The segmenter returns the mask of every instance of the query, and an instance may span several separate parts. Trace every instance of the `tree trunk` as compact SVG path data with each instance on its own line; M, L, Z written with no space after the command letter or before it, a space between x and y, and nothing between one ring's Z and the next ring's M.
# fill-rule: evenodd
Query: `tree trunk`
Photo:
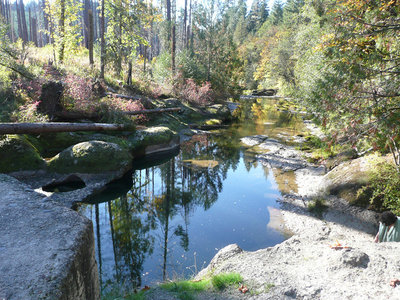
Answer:
M90 37L90 19L89 10L91 10L90 4L90 0L84 0L83 21L84 20L83 28L84 34L84 46L88 49L89 49Z
M50 43L50 42L48 34L49 30L49 22L48 17L45 11L45 0L42 0L41 5L41 6L43 13L43 22L44 24L45 34L43 34L43 46L48 45L46 44Z
M92 123L0 123L0 134L24 134L39 133L62 132L91 131L117 131L130 130L129 126L121 124L114 124Z
M34 18L32 20L32 39L36 47L38 47L37 29L37 20L38 19Z
M104 38L105 32L105 10L104 8L105 0L101 0L101 34L101 57L100 78L104 79L105 63L105 36Z
M24 39L23 38L23 31L21 17L20 8L18 4L18 1L15 2L15 3L17 15L18 34L18 38Z
M171 45L171 0L166 0L166 4L167 22L167 42L169 48Z
M92 11L93 15L94 27L94 34L93 39L94 41L97 40L98 36L98 14L97 5L97 1L93 1L92 4L93 9Z
M174 77L175 73L175 59L176 41L175 28L175 24L172 24L172 35L171 52L171 62L172 74Z
M32 21L31 8L30 6L28 12L29 28L29 36L28 40L31 41L32 41L33 34Z
M129 59L128 66L128 73L126 83L127 85L131 85L132 83L132 72L133 70L132 61L133 60Z
M182 40L183 46L184 48L187 44L187 0L185 0L184 13L183 29L182 34Z
M89 50L89 61L91 66L93 67L94 63L93 54L94 33L93 14L92 10L90 8L88 12L89 22L89 44L88 42Z
M29 39L28 35L27 24L25 14L25 10L23 0L20 0L20 10L22 26L23 34L23 38L24 42L27 42Z

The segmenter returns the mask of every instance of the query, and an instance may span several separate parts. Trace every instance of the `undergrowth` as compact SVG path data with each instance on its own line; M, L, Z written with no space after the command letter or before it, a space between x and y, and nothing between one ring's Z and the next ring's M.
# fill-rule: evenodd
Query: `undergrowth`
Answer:
M168 291L173 292L177 294L178 299L185 300L194 300L197 293L213 289L221 291L230 286L244 282L241 275L237 273L225 273L212 276L210 279L206 279L198 281L192 281L188 280L184 281L170 282L162 284L160 287Z
M357 198L362 198L369 199L370 209L373 209L377 211L391 210L394 214L400 215L400 173L398 168L393 164L391 164L382 159L373 159L375 160L370 162L375 165L369 175L369 183L365 186L359 189L357 193Z

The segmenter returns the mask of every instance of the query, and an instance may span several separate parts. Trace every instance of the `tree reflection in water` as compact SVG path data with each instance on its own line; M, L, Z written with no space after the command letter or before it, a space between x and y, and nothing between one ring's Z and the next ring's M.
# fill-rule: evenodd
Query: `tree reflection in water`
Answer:
M175 261L171 261L177 246L180 252L187 253L190 249L190 241L189 230L191 218L195 211L199 209L207 211L216 203L223 188L223 183L229 171L236 170L242 157L247 172L255 168L262 168L251 156L243 155L243 149L240 143L240 138L247 135L264 134L275 127L265 127L265 120L271 120L280 126L295 126L293 116L283 117L269 106L256 101L243 104L239 110L241 117L250 115L254 122L244 122L227 130L196 136L181 145L181 151L175 156L159 165L142 165L126 178L122 184L112 186L101 194L90 197L86 201L94 205L82 205L81 211L93 221L95 227L98 262L102 288L113 282L130 289L140 287L147 272L151 273L152 279L165 280L174 276ZM200 163L187 164L188 160L198 162L206 161L215 162L212 166L205 166ZM145 260L152 260L156 267L144 269ZM263 167L264 176L268 178L268 169ZM91 216L94 208L96 217ZM149 283L147 278L144 284ZM177 274L180 276L188 274Z

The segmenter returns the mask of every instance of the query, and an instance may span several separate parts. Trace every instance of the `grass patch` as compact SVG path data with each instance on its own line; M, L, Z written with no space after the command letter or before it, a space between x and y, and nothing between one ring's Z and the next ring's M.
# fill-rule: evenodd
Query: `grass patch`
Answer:
M230 273L226 274L221 274L213 276L211 280L213 287L214 287L219 290L222 290L231 285L238 284L243 281L243 279L241 275L237 273Z
M209 279L198 281L183 281L171 282L165 283L160 285L160 287L170 292L176 293L177 298L181 300L196 300L196 294L203 291L209 290L213 288L220 291L228 287L229 286L243 282L243 279L241 275L237 273L228 273L226 274L221 274L213 276Z
M267 283L266 285L265 283L264 290L265 288L265 293L269 293L275 286L275 284L271 283Z
M206 290L211 287L211 283L210 280L203 280L199 281L186 281L170 282L162 284L160 287L169 291L178 292L186 292L191 291L198 292Z
M109 291L105 293L103 292L101 296L101 300L145 300L146 298L146 294L150 293L148 292L150 291L140 291L136 293L128 294L120 289L121 288L114 288Z

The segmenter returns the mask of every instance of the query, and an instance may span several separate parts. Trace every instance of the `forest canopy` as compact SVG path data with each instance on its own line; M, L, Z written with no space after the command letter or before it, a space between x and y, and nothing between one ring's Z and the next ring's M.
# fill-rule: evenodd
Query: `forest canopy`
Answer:
M390 151L398 157L400 106L400 38L400 4L394 0L275 0L271 6L269 1L255 0L251 2L232 0L227 1L209 0L202 1L190 0L181 1L171 0L156 1L150 0L42 0L29 2L6 0L0 0L1 21L0 64L6 70L23 74L44 75L26 61L27 53L61 68L67 68L78 76L89 73L93 77L126 84L146 91L155 96L168 93L193 103L202 104L211 103L215 98L241 94L245 89L270 88L278 89L280 94L294 98L310 111L330 133L335 141L349 142L358 149L371 147L384 151ZM7 81L6 75L2 75L3 83Z

